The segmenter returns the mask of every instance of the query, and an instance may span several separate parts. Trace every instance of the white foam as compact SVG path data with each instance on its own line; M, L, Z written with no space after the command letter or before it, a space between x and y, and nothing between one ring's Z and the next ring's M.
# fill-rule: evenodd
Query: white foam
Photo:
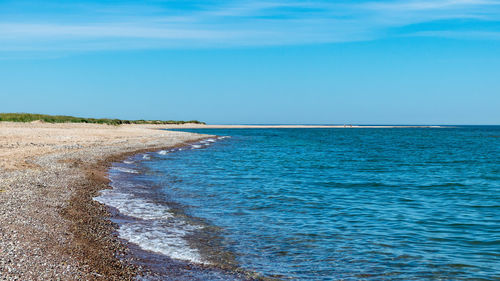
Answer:
M144 153L142 158L148 160L150 159L150 155L146 154L145 155Z
M131 164L136 163L134 161L126 160L122 162L126 164Z
M110 170L118 171L128 173L134 173L134 174L138 173L138 171L131 169L122 167L112 166Z
M138 245L143 249L166 255L172 258L203 264L207 263L202 259L198 250L190 247L186 239L184 238L192 229L189 225L183 224L168 224L164 222L158 222L145 224L140 222L136 223L127 223L122 225L118 230L118 232L120 237Z
M174 259L178 259L201 264L208 264L208 262L204 261L197 249L191 247L185 237L201 227L189 224L182 218L175 217L170 208L166 205L157 203L147 198L140 197L134 193L129 193L128 190L135 190L137 183L133 183L123 178L123 174L115 173L110 173L109 177L113 189L102 190L94 200L117 209L121 214L138 219L124 222L120 226L118 230L119 237L137 245L142 249L162 254ZM138 172L134 170L115 166L110 169L125 172Z
M190 146L194 149L197 149L203 147L200 145L192 145Z
M168 152L169 151L163 150L162 150L157 153L160 155L166 155Z
M184 237L200 227L185 223L175 218L169 211L167 206L154 203L130 194L108 189L101 191L99 196L94 198L96 201L118 209L120 213L132 217L142 219L137 221L124 223L119 227L118 231L119 237L137 245L142 249L166 255L174 259L178 259L201 264L208 264L202 258L197 249L190 247L188 242Z
M230 136L222 136L218 137L218 139L223 139L230 138Z
M205 140L207 142L214 142L217 140L210 138Z
M142 198L136 197L130 194L124 193L111 189L107 189L101 191L99 196L95 197L94 200L115 208L119 210L119 212L125 215L145 220L163 219L173 217L173 215L169 212L169 208L166 206L154 203L146 200Z

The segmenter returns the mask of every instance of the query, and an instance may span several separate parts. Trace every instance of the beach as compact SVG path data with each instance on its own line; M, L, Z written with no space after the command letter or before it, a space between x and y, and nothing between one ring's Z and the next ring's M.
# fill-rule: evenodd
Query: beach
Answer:
M107 125L76 123L18 123L0 122L0 280L134 280L140 274L153 280L258 280L295 278L299 280L330 280L331 275L339 278L368 277L376 280L391 275L402 279L439 277L462 278L487 278L495 275L498 259L483 259L496 251L488 239L496 230L495 224L498 181L496 170L498 128L453 128L430 130L426 127L394 126L405 129L386 130L384 126L357 130L320 128L307 126L183 125ZM442 234L459 233L472 217L474 223L465 234L455 239L443 241L435 237L434 227L440 227ZM482 151L474 166L463 160L476 154ZM201 128L189 132L161 130L166 128L175 129ZM444 245L437 258L433 258L437 248ZM467 148L460 147L466 141L471 142ZM476 249L483 251L485 255L476 255ZM467 260L461 268L455 266Z
M425 0L299 1L288 0L222 1L42 1L0 1L0 251L0 280L268 281L397 280L500 280L500 55L500 0L480 1Z
M126 249L114 233L115 227L108 219L110 215L107 207L92 200L101 189L109 188L106 173L111 164L133 154L164 149L197 141L208 136L190 133L159 130L166 128L299 128L308 126L259 126L237 125L203 125L195 124L173 125L122 125L118 126L80 123L63 123L53 124L34 121L30 123L0 122L0 276L5 279L65 279L69 280L108 279L112 278L131 279L137 272L137 268L125 261Z
M5 280L126 280L133 279L139 269L126 260L127 249L114 235L114 224L107 219L110 215L107 208L93 200L99 190L108 188L106 172L110 164L133 154L169 148L202 139L205 135L157 130L162 126L150 125L124 125L118 126L91 124L50 124L37 122L27 123L0 122L0 279Z

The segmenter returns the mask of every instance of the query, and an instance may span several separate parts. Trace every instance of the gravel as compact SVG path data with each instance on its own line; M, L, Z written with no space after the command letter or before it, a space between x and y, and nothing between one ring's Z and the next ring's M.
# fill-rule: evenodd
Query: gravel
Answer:
M110 164L132 154L163 149L198 140L208 136L181 132L173 132L154 130L136 127L130 137L122 136L118 139L108 139L106 135L94 137L91 143L73 138L73 143L58 144L57 138L49 144L42 140L30 140L26 144L30 149L47 146L52 146L48 153L22 159L26 162L21 168L0 170L0 280L132 280L141 269L133 266L127 255L127 249L114 233L115 225L107 219L110 215L106 207L92 200L99 190L109 187L106 172ZM3 142L3 149L14 149L20 144ZM79 128L68 129L67 135L71 135L72 131Z

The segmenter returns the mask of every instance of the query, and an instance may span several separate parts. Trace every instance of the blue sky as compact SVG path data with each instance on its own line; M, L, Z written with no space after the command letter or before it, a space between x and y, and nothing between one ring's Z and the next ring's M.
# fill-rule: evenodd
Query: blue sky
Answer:
M281 0L227 1L47 1L0 1L0 112L28 112L136 119L198 119L212 123L255 123L466 124L500 124L500 0L368 1L290 1Z

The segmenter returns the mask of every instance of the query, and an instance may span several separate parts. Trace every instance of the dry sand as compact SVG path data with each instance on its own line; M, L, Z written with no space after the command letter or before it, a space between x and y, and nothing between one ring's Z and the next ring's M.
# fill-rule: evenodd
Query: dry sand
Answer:
M107 208L92 200L99 190L108 187L105 172L110 163L131 154L162 149L201 139L207 135L155 130L161 126L143 125L128 125L116 126L89 124L60 124L0 122L0 280L127 280L132 278L139 270L122 258L126 255L126 249L112 233L114 225L106 219L109 215Z

